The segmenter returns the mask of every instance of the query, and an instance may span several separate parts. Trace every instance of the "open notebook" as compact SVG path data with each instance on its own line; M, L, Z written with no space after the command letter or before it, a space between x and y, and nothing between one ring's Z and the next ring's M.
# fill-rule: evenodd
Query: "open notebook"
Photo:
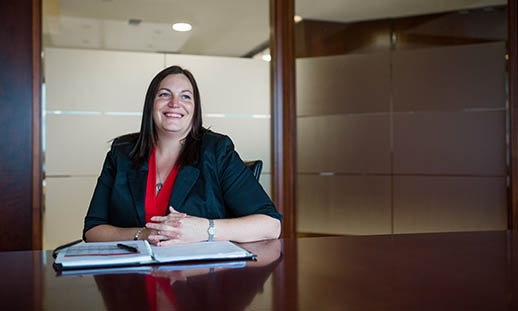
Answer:
M255 259L255 255L229 241L220 241L189 243L158 247L152 246L146 241L140 240L136 241L96 242L78 244L67 248L60 251L55 260L54 264L55 270L63 270L83 268L127 266L191 261L210 260L239 259ZM121 248L120 244L136 249L130 250L125 248Z

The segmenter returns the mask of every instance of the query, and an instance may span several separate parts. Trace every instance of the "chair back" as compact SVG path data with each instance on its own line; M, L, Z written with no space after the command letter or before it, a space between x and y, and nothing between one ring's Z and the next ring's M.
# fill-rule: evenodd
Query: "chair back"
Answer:
M256 178L258 182L259 180L262 169L263 164L262 160L257 160L253 161L246 161L244 162L247 167L251 170L255 178Z

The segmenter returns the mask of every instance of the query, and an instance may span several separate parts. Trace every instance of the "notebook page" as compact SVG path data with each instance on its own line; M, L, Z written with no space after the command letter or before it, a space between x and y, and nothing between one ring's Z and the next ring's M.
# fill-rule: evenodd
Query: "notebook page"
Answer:
M179 261L202 260L234 259L239 258L249 258L254 255L229 241L212 241L210 242L202 242L179 244L168 246L156 247L158 246L152 246L154 257L158 262L172 262Z

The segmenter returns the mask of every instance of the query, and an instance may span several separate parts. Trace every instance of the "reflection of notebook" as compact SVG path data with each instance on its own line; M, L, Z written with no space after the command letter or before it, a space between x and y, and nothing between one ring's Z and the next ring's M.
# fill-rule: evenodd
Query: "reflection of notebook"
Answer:
M63 270L59 272L58 276L68 276L91 275L120 274L136 273L141 274L152 274L153 271L175 271L197 269L215 269L244 268L248 261L226 261L224 262L207 263L189 264L159 265L153 266L145 265L139 266L117 267L112 267L98 268Z
M75 245L60 251L55 260L54 266L56 270L117 266L130 266L188 261L211 260L236 259L252 259L256 257L253 254L229 241L220 241L189 243L158 247L151 246L147 241L133 241L105 242L82 243ZM136 252L120 247L120 243L131 248L135 248Z

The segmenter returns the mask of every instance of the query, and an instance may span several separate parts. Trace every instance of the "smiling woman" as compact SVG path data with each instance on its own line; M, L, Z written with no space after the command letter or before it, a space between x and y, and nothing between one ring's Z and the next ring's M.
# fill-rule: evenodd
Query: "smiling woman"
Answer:
M159 72L151 82L146 95L140 132L122 136L115 139L107 156L86 216L83 236L86 241L97 241L145 239L156 245L166 245L176 243L209 240L229 240L243 242L277 238L280 233L282 216L277 212L272 202L238 155L229 137L209 131L202 126L202 118L200 96L196 81L190 72L178 66L171 66Z

